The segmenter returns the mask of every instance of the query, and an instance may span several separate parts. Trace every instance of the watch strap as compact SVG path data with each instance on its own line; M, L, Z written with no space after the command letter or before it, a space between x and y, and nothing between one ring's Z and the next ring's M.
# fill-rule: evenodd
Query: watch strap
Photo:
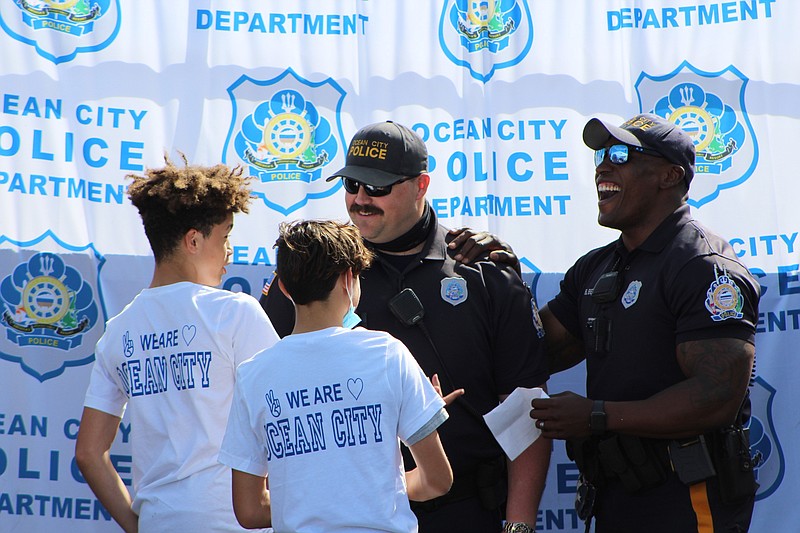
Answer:
M605 433L607 426L607 416L606 414L603 400L594 400L590 417L590 429L593 434L598 435Z
M503 533L535 533L535 527L523 522L506 522L506 523L503 529Z

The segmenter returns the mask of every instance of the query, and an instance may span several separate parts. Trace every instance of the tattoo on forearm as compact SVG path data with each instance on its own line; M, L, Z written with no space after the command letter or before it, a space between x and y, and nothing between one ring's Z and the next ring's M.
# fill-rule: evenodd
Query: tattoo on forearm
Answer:
M699 409L708 409L721 406L730 401L732 396L739 397L745 390L749 381L753 358L753 347L749 343L736 339L711 339L682 343L678 348L678 361L685 374L692 379L685 381L691 404Z

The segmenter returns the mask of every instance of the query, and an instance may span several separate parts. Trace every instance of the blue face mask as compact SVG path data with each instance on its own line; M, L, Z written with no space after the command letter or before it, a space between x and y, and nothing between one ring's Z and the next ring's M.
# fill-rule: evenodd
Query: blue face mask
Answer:
M352 329L358 325L361 321L361 318L357 315L355 311L355 307L352 301L352 297L348 289L348 296L350 299L350 305L348 310L345 314L343 318L343 327L347 329Z
M343 327L347 329L351 329L357 326L361 322L361 318L357 315L355 311L355 307L351 304L347 312L343 318Z

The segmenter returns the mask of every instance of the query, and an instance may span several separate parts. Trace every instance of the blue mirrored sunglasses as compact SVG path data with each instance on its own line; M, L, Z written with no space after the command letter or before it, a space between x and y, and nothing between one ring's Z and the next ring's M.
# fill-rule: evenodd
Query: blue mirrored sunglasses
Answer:
M610 147L606 147L596 150L594 154L594 163L596 167L602 163L607 153L611 163L618 165L626 163L629 158L629 152L631 149L635 151L654 156L663 157L659 152L650 149L622 144L618 144Z

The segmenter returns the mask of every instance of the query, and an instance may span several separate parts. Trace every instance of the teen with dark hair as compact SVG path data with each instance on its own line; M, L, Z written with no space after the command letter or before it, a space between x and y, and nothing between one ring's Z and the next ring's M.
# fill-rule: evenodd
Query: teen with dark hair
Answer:
M245 528L273 526L276 531L382 531L406 533L417 530L417 521L408 500L425 501L446 493L452 484L452 472L435 429L447 418L444 403L406 347L387 333L351 327L359 321L354 312L360 297L359 273L370 266L373 255L363 243L357 227L330 221L308 221L281 225L277 246L278 286L294 303L296 318L293 333L239 368L233 405L219 460L233 468L233 499L237 519ZM418 467L404 474L399 441L406 443Z

